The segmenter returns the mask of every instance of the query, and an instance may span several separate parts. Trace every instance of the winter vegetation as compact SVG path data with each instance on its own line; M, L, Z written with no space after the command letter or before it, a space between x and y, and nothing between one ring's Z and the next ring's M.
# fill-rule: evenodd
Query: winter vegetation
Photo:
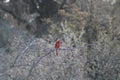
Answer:
M120 22L120 0L1 0L0 3L0 80L120 80ZM56 55L55 46L55 41L59 38L61 42L61 46L58 50L58 56Z

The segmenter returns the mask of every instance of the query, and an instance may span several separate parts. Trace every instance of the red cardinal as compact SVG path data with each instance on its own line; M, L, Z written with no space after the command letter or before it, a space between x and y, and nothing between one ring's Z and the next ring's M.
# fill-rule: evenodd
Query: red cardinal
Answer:
M61 45L60 40L61 39L58 39L55 44L56 52L57 57L58 55L58 50L60 47L60 43Z

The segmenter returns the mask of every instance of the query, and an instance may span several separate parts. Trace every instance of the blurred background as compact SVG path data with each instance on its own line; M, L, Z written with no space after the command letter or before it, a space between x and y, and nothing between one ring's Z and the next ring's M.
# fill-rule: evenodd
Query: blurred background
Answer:
M0 80L120 80L120 0L0 0ZM55 43L58 38L61 40L61 45L58 56L55 55Z

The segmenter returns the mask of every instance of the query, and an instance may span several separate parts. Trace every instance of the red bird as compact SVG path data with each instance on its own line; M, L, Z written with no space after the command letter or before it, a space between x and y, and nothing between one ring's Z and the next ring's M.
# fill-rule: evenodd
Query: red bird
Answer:
M55 44L56 52L57 57L58 55L58 50L60 47L60 43L61 45L60 40L61 39L58 39Z

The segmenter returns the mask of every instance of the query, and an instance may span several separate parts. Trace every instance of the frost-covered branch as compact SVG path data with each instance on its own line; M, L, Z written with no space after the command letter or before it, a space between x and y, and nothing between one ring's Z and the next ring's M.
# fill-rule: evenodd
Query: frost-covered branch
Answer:
M14 67L17 61L18 60L20 60L18 59L22 57L22 56L29 47L33 45L36 41L37 40L33 40L29 45L27 45L23 51L17 55L14 61L13 65Z
M45 54L41 57L41 56L36 59L35 60L32 65L30 69L26 80L29 80L29 76L31 76L32 70L37 66L40 61L41 60L46 56L53 52L55 50L51 49L50 51Z

